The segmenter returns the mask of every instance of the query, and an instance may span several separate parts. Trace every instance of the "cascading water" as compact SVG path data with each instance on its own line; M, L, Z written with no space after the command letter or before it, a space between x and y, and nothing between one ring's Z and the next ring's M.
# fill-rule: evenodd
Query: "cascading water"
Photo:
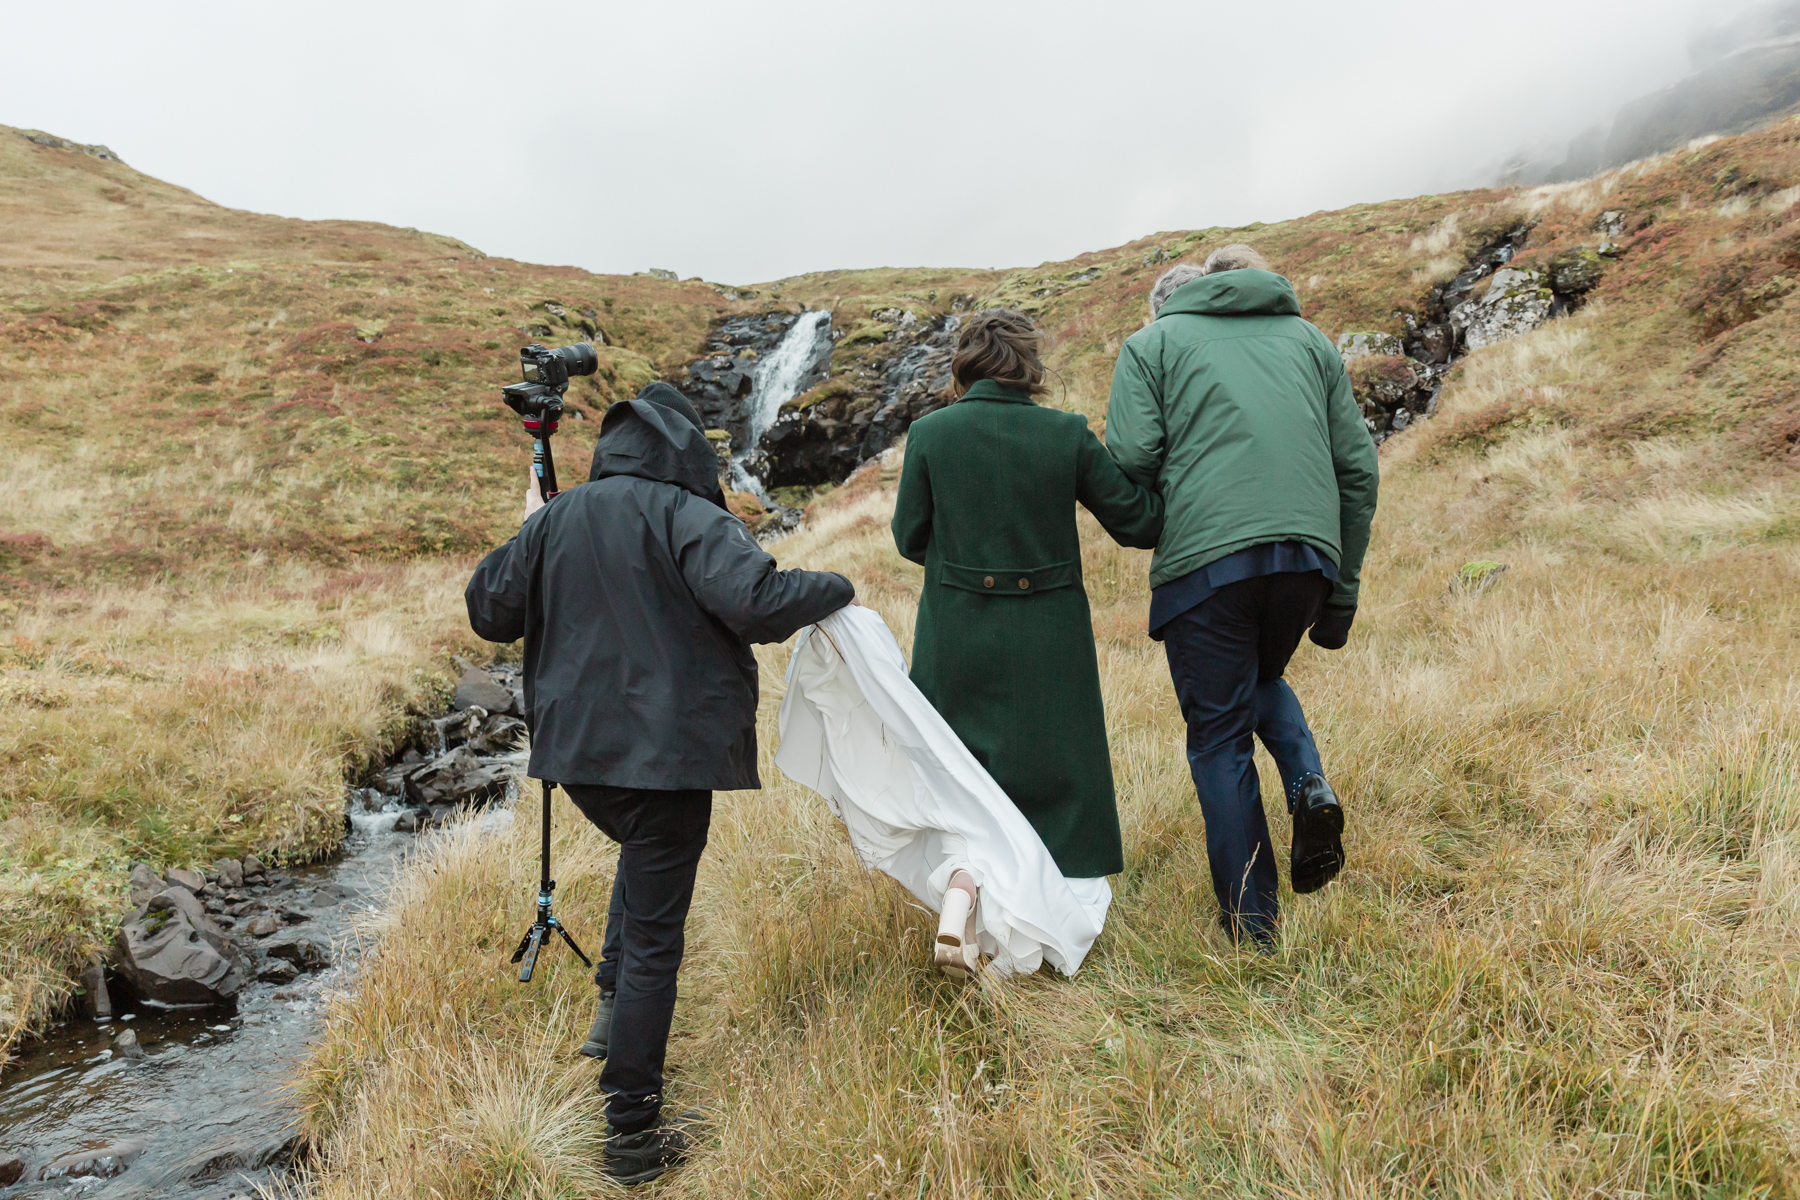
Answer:
M829 335L831 313L826 309L802 313L757 368L751 393L747 400L748 429L744 443L733 456L731 470L732 486L767 500L762 484L749 469L746 460L755 452L763 434L773 425L783 404L799 394L818 364L820 339Z

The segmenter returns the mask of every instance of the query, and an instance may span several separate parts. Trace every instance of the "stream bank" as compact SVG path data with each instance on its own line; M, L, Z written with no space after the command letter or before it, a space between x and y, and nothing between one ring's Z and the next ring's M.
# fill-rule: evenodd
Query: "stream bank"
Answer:
M330 860L302 866L266 866L258 859L222 860L206 871L132 869L133 911L124 918L112 963L85 980L87 1011L56 1023L0 1075L0 1198L57 1196L210 1200L256 1196L306 1155L287 1081L320 1032L331 998L354 988L368 924L419 838L455 816L515 796L526 754L515 747L524 730L517 665L465 666L450 713L422 724L418 743L345 794L345 841ZM512 821L512 809L499 806L478 818L499 827Z

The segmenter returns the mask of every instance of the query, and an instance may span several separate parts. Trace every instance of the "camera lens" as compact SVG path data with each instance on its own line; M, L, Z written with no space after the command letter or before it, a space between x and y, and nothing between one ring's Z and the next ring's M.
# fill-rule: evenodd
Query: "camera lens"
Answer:
M558 348L553 352L565 362L569 376L583 376L595 374L598 364L596 351L591 344L584 342Z

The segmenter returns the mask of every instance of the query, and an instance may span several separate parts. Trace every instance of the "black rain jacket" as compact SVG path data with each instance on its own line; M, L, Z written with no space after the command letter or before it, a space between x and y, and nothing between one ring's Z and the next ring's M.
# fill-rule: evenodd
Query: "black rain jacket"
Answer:
M688 400L667 384L655 383L605 413L588 483L562 493L530 517L515 536L483 559L464 593L472 628L482 638L502 643L524 638L524 694L532 742L529 775L557 782L664 790L759 788L755 726L759 673L749 642L778 642L851 602L855 589L841 574L779 569L741 521L726 510L717 478L717 459Z

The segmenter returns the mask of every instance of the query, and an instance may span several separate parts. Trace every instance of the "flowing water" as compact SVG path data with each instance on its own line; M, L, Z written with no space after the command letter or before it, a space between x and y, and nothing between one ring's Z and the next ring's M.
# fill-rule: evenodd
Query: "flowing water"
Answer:
M829 336L831 314L827 309L802 313L757 368L752 391L747 400L748 431L743 446L733 455L731 470L733 486L768 501L761 483L749 468L747 461L755 452L763 434L775 423L783 404L799 395L818 363L820 338Z
M169 1008L116 1000L110 1022L71 1017L25 1048L0 1083L0 1198L64 1196L128 1200L253 1198L304 1153L290 1080L321 1030L331 997L352 987L363 950L360 928L379 908L408 853L423 837L394 832L400 798L371 790L352 792L348 815L352 826L337 857L326 863L271 873L275 881L260 894L305 921L288 930L316 935L332 945L331 966L280 984L252 980L226 1006ZM111 1047L124 1029L133 1029L145 1054L133 1061ZM494 827L512 820L511 808L498 807L477 818Z

